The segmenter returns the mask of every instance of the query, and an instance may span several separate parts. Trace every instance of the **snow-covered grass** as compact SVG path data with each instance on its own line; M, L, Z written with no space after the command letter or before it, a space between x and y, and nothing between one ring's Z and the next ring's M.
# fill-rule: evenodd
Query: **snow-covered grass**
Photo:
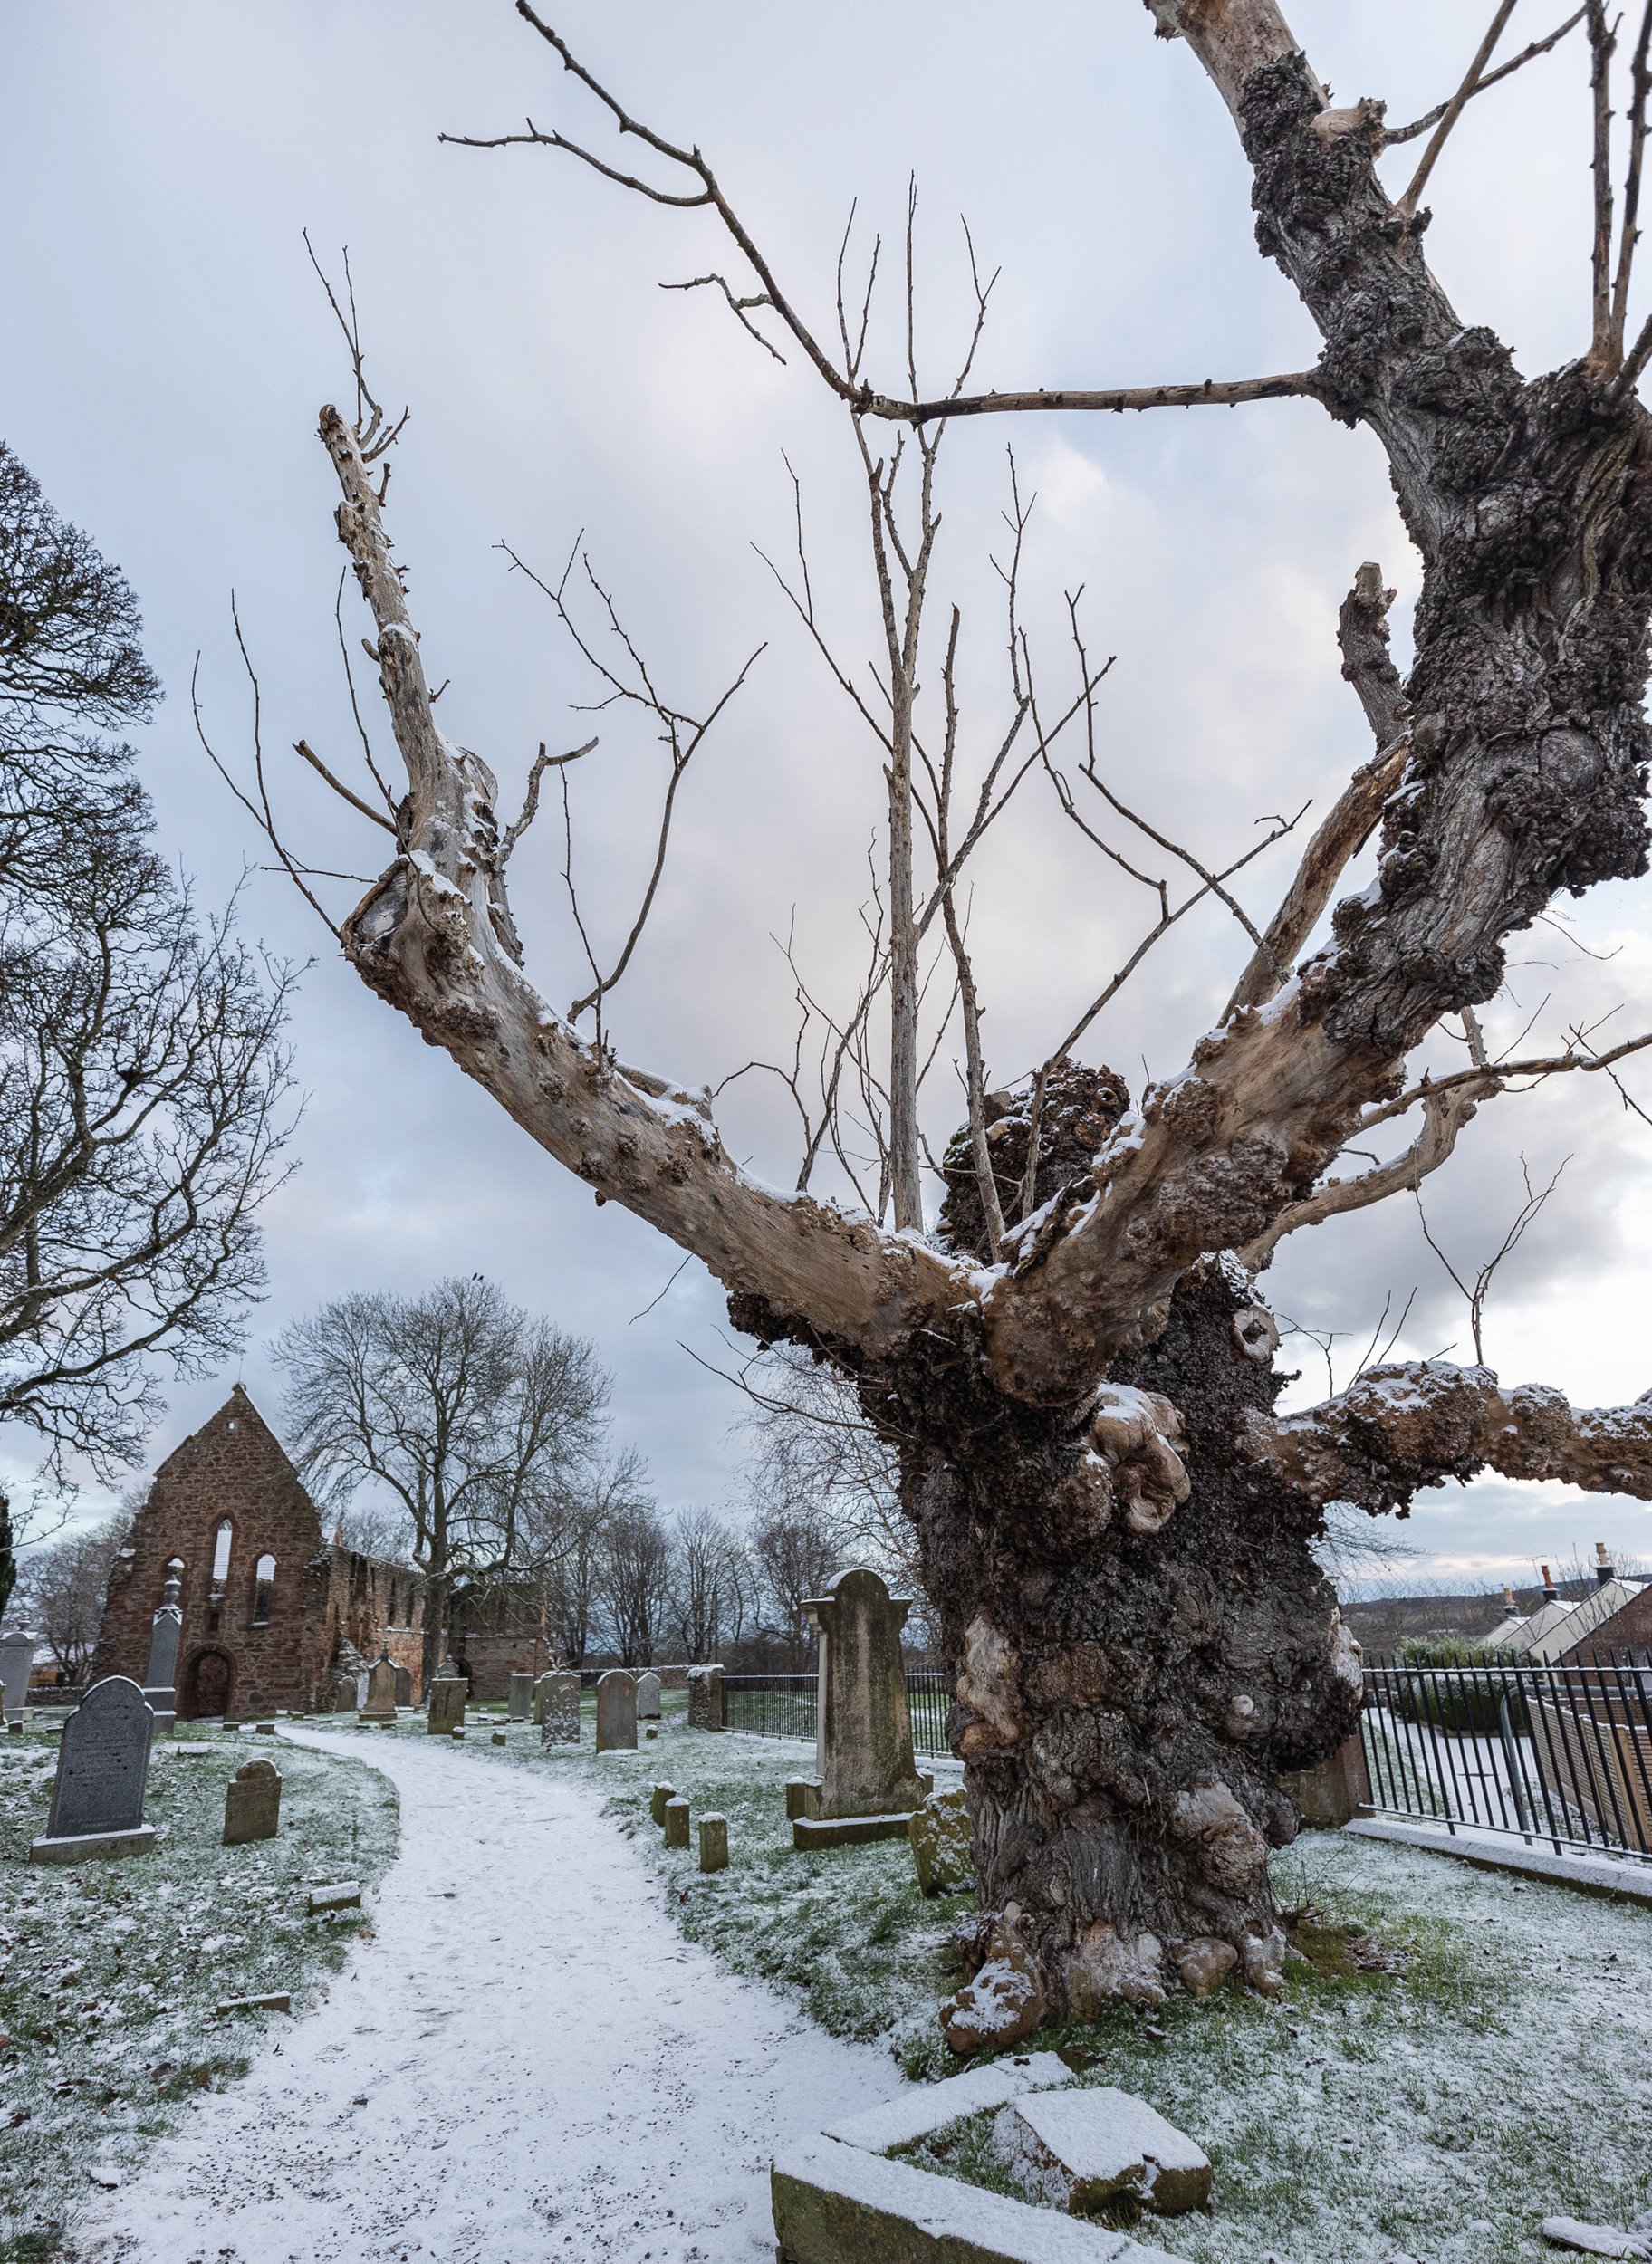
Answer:
M1211 2213L1138 2226L1135 2238L1199 2264L1513 2264L1548 2254L1538 2221L1556 2212L1623 2226L1652 2206L1652 1913L1335 1833L1309 1833L1275 1860L1281 1900L1304 1909L1285 1998L1273 2005L1232 1990L1201 2004L1174 1997L1152 2023L1121 2009L1094 2025L1061 2024L1033 2041L1062 2051L1083 2078L1137 2092L1205 2145L1217 2170ZM934 2014L957 1980L946 1967L946 1937L968 1897L926 1904L898 1843L809 1856L793 1852L783 1812L783 1780L810 1767L807 1747L687 1731L672 1715L637 1755L594 1756L589 1707L582 1748L543 1751L534 1730L514 1727L504 1748L490 1743L491 1721L474 1711L466 1751L493 1764L578 1772L606 1786L610 1811L658 1866L677 1925L735 1971L772 1981L834 2033L884 2039L908 2076L953 2073ZM648 1818L648 1796L657 1779L730 1820L731 1868L703 1878L694 1852L666 1851ZM966 2144L953 2153L953 2171L1000 2183L989 2146Z
M360 1911L312 1919L306 1911L310 1886L353 1878L370 1887L394 1856L398 1833L396 1797L382 1777L352 1762L283 1746L274 1757L283 1777L282 1829L274 1839L230 1847L221 1845L226 1783L245 1759L272 1752L267 1740L180 1727L175 1741L158 1742L145 1811L158 1837L148 1855L71 1866L29 1866L28 1842L45 1829L58 1745L36 1729L0 1745L0 2264L52 2257L97 2181L120 2179L203 2090L223 2087L245 2072L250 2055L285 2016L266 2011L215 2017L214 2007L231 1999L289 1991L297 2013L343 1961L364 1920Z

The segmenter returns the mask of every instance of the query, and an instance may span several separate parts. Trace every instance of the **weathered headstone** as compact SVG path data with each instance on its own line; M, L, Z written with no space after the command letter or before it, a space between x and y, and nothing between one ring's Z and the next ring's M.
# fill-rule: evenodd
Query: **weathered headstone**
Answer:
M273 1761L260 1758L244 1764L226 1788L223 1845L235 1845L274 1837L278 1829L282 1780Z
M331 1677L329 1688L329 1703L327 1710L333 1712L351 1712L357 1710L360 1702L361 1691L360 1677L352 1672L340 1671Z
M158 1729L170 1732L175 1723L176 1685L176 1664L183 1619L179 1602L183 1560L175 1557L168 1562L162 1602L154 1615L144 1691Z
M412 1676L410 1669L399 1665L394 1668L394 1703L398 1709L410 1707L412 1703Z
M691 1805L687 1798L674 1796L665 1802L663 1808L663 1843L667 1847L685 1848L688 1847Z
M450 1657L447 1657L429 1684L427 1703L427 1734L447 1734L464 1725L468 1684Z
M725 1726L723 1680L724 1669L720 1664L690 1666L687 1671L688 1727L720 1732Z
M920 1891L927 1896L961 1892L975 1885L970 1824L962 1788L931 1794L908 1820L908 1832Z
M527 1722L531 1712L535 1679L530 1672L514 1673L510 1676L509 1688L508 1718L512 1722Z
M108 1677L92 1686L63 1727L47 1833L31 1845L30 1859L38 1862L74 1862L98 1856L143 1852L153 1845L156 1832L142 1820L153 1717L139 1685L125 1677Z
M535 1697L543 1744L578 1744L581 1739L580 1678L576 1672L553 1671L541 1677Z
M728 1858L727 1820L722 1814L707 1813L700 1818L697 1827L699 1868L703 1874L727 1867Z
M639 1677L637 1686L637 1709L639 1719L658 1721L661 1718L661 1687L659 1675L649 1669Z
M817 1757L818 1803L792 1822L794 1846L806 1849L908 1836L908 1818L933 1789L933 1780L916 1771L900 1637L910 1600L892 1597L876 1571L858 1567L835 1576L824 1596L806 1602L804 1608L820 1639Z
M21 1722L25 1713L29 1684L34 1662L34 1644L33 1637L23 1634L14 1634L0 1638L0 1693L3 1696L5 1715L8 1722Z
M598 1679L597 1694L596 1751L638 1750L635 1675L624 1669L610 1669Z
M367 1722L394 1722L396 1714L395 1684L395 1667L387 1655L383 1655L371 1667L368 1673L366 1700L359 1718Z
M676 1797L676 1788L665 1782L658 1782L654 1786L650 1796L649 1811L652 1822L658 1827L663 1827L665 1819L665 1808L668 1801Z

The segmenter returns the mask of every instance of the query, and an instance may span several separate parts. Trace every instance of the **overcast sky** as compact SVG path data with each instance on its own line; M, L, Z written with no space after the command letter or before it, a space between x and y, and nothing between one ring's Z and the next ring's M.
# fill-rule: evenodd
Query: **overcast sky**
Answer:
M487 757L513 804L535 746L602 737L572 782L576 870L598 935L623 937L651 856L664 758L640 724L569 712L599 695L542 597L506 571L501 542L553 578L581 535L674 705L703 713L760 643L767 649L685 782L673 855L650 928L610 1012L620 1055L697 1085L791 1050L792 985L776 935L824 998L848 1002L882 788L876 749L812 652L754 546L784 556L800 475L817 600L851 667L872 649L860 479L846 421L803 367L764 353L710 293L659 290L731 262L706 218L639 204L554 152L443 148L438 134L507 132L527 114L610 149L600 118L505 0L291 0L257 11L202 0L0 7L0 431L133 581L168 700L141 750L165 843L215 902L264 851L194 742L188 689L197 653L206 723L226 761L250 760L249 700L230 631L232 590L261 680L264 736L286 827L315 865L370 875L383 845L287 753L301 734L343 768L353 746L334 629L336 490L314 424L349 374L300 232L330 261L348 244L378 387L411 411L389 510L447 731ZM919 345L929 383L944 387L970 313L958 216L997 283L977 375L984 384L1105 386L1297 369L1317 350L1305 315L1252 241L1248 177L1227 119L1186 49L1157 42L1138 0L764 6L749 0L566 0L557 24L641 118L705 150L811 319L830 327L838 241L858 198L857 252L900 235L908 173L918 180ZM1062 591L1079 587L1096 653L1118 655L1099 706L1101 757L1119 791L1212 860L1234 854L1263 815L1323 806L1369 747L1335 649L1335 611L1360 560L1376 558L1400 591L1399 640L1417 579L1375 443L1298 401L1238 409L963 425L946 445L938 594L964 608L965 747L976 763L1004 721L1003 616L994 578L1012 443L1032 515L1025 612L1038 666L1052 687L1070 673ZM267 1339L285 1320L342 1291L478 1271L598 1342L615 1376L616 1430L641 1445L668 1504L738 1497L738 1399L684 1350L727 1363L722 1296L696 1262L656 1305L679 1255L615 1204L602 1208L364 989L286 882L254 873L243 922L280 954L313 961L294 1011L303 1169L268 1209L269 1301L254 1318L244 1377L278 1417ZM1426 1195L1435 1237L1468 1275L1495 1250L1522 1198L1522 1158L1556 1194L1497 1278L1485 1349L1505 1380L1549 1380L1588 1404L1630 1399L1648 1386L1649 1130L1592 1078L1488 1106ZM1587 331L1587 60L1576 41L1473 105L1432 181L1431 261L1465 320L1494 324L1528 372L1573 358ZM978 867L971 914L994 1079L1019 1078L1059 1038L1148 922L1147 900L1083 844L1035 778ZM1411 1299L1397 1352L1471 1357L1466 1310L1405 1200L1287 1242L1263 1285L1283 1317L1336 1336L1340 1377ZM1493 1029L1544 1039L1615 1008L1614 1035L1652 1020L1652 947L1646 884L1607 887L1515 943ZM1484 25L1460 0L1298 0L1292 20L1340 99L1382 95L1397 122L1450 92ZM1595 1540L1652 1555L1652 1519L1640 1504L1493 1482L1428 1497L1409 1527L1426 1569L1499 1578ZM1230 918L1196 914L1160 949L1087 1042L1133 1081L1176 1069L1219 1010L1245 950ZM564 1005L583 985L554 808L516 856L513 896L540 987ZM719 1103L728 1146L781 1185L797 1167L784 1093L755 1074ZM174 1391L156 1459L216 1405L228 1376ZM1288 844L1246 871L1244 901L1263 920L1290 877ZM926 1091L936 1146L961 1113L947 1040ZM896 304L886 293L872 374L899 383ZM1298 1338L1302 1397L1325 1388L1317 1347Z

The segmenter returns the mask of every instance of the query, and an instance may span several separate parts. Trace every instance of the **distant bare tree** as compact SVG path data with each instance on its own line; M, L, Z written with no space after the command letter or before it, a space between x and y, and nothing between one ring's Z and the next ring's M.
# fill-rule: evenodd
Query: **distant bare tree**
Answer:
M95 1525L73 1530L25 1556L14 1600L18 1611L34 1631L45 1638L68 1683L81 1684L90 1667L114 1559L130 1528L130 1512L124 1511Z
M548 1604L562 1655L568 1665L579 1667L591 1646L600 1619L610 1522L650 1504L645 1463L635 1449L624 1446L609 1461L592 1463L536 1505L528 1527L530 1558L545 1581Z
M754 1515L748 1540L758 1579L763 1624L779 1638L788 1665L795 1672L806 1664L813 1639L803 1607L806 1601L821 1595L829 1579L850 1559L852 1537L830 1508L807 1498L771 1503Z
M709 1664L718 1659L725 1634L735 1636L744 1616L742 1604L748 1579L744 1539L712 1510L703 1507L678 1511L673 1533L669 1597L670 1625L687 1660Z
M628 1667L650 1667L669 1607L673 1572L671 1535L651 1500L635 1498L611 1511L605 1523L599 1597L603 1622L612 1645Z
M362 1486L385 1489L412 1523L411 1554L427 1580L423 1670L427 1680L441 1660L451 1591L460 1582L487 1587L524 1563L527 1532L542 1499L557 1496L590 1459L600 1438L610 1385L589 1339L570 1334L512 1304L495 1285L479 1278L445 1280L418 1297L360 1292L335 1301L283 1332L273 1349L289 1386L286 1409L296 1465L330 1493L347 1501Z

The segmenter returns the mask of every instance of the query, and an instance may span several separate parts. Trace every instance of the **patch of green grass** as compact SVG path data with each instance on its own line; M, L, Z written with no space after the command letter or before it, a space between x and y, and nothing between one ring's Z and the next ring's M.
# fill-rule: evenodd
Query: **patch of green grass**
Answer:
M351 1877L370 1886L393 1859L398 1837L397 1797L383 1778L353 1762L267 1741L180 1728L175 1740L158 1741L145 1813L158 1837L149 1854L69 1866L27 1865L28 1842L45 1829L58 1745L36 1731L0 1744L0 2264L38 2264L58 2253L88 2193L91 2169L122 2176L204 2090L223 2087L246 2072L250 2047L286 2016L265 2012L214 2018L219 2000L286 1990L297 2012L345 1960L364 1923L361 1912L308 1917L309 1886ZM274 1839L226 1848L221 1843L226 1782L254 1751L274 1760L283 1776L282 1828Z

